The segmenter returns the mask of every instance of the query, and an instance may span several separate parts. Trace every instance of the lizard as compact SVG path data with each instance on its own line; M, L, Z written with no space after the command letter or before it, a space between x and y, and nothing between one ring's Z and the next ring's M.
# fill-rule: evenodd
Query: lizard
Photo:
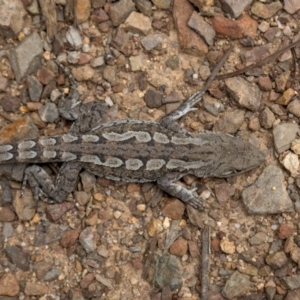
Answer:
M227 177L245 172L261 165L265 158L265 154L247 141L235 137L226 133L204 132L193 134L182 128L176 121L189 112L195 110L194 106L199 102L230 53L232 46L224 55L215 68L203 89L195 93L176 109L156 122L135 120L128 119L112 121L102 124L101 120L109 108L102 102L96 101L85 104L81 104L76 82L70 71L57 61L58 66L66 73L70 82L70 91L67 98L60 101L59 110L63 118L70 120L75 120L68 133L56 136L41 137L34 139L23 140L17 143L0 143L0 164L9 163L30 163L25 171L22 190L28 181L35 200L43 199L52 203L62 203L70 193L74 191L80 171L85 169L98 176L118 181L145 183L143 182L156 182L161 189L170 195L199 210L203 210L205 206L196 193L196 189L188 189L175 182L189 173L198 177ZM57 176L55 185L39 163L59 162L63 163Z

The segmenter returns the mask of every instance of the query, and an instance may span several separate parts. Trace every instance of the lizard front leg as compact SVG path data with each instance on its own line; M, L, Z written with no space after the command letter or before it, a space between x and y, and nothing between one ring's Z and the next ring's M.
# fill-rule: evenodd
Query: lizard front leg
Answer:
M233 47L232 45L225 53L221 59L215 67L205 85L202 91L199 91L195 93L183 103L175 110L163 117L160 121L161 124L168 128L172 122L173 123L185 115L189 112L196 110L194 107L197 103L201 101L202 97L206 92L215 78L220 69L224 64L228 57Z
M198 199L194 196L194 193L196 189L189 190L174 182L176 181L183 177L186 174L174 173L169 173L158 179L157 182L158 186L167 193L174 197L179 199L185 203L190 205L199 210L203 210L204 208L204 204Z
M117 119L117 110L116 106L110 107L103 101L94 101L87 103L81 103L79 95L77 88L77 84L74 78L69 69L63 66L60 62L56 60L56 63L63 71L68 77L70 82L70 92L66 98L62 97L59 102L59 112L62 117L67 120L75 121L70 128L70 132L75 133L85 133L108 121Z
M58 203L63 202L68 195L74 190L78 179L78 175L82 167L80 163L76 162L67 162L61 167L56 179L56 184L54 185L50 177L40 166L36 165L30 166L25 170L25 174L23 182L22 190L24 190L26 183L28 182L33 192L34 198L37 202L41 197L44 201L47 197L47 202L54 203Z

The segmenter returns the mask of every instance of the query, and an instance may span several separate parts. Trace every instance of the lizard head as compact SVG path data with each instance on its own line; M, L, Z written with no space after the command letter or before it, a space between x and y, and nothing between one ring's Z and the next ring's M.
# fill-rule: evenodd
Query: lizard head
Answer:
M221 168L219 170L215 170L216 172L216 177L227 177L232 176L249 171L250 170L261 165L264 161L266 157L265 153L261 151L250 143L242 139L231 137L228 142L224 146L224 150L223 164L220 165Z

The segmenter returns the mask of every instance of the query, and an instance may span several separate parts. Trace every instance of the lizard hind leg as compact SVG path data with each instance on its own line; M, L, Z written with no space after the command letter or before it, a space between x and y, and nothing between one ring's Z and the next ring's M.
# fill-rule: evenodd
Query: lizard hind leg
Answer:
M27 181L30 186L33 192L34 199L37 201L40 199L52 203L59 203L63 202L66 198L74 189L78 179L78 175L82 167L79 162L68 162L64 163L60 170L56 180L56 184L54 185L49 175L45 171L44 169L37 165L29 166L25 171L25 175L23 181L22 190L23 192Z
M174 182L178 180L186 174L174 173L169 173L158 179L157 182L158 186L167 193L174 197L179 199L183 202L190 205L195 208L199 210L203 210L205 206L204 205L194 194L194 193L196 189L189 190Z

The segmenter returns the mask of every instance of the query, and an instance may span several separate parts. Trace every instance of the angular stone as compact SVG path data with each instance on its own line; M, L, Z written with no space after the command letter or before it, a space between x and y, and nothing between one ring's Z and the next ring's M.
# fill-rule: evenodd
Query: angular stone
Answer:
M300 116L300 101L299 99L295 99L297 100L294 100L288 104L287 109L288 111L294 115L299 118Z
M0 296L9 296L11 297L16 296L18 295L20 291L20 287L19 282L16 276L13 274L9 272L10 273L3 273L1 277L0 278Z
M223 10L231 15L231 17L236 18L237 18L250 6L253 1L254 0L221 0Z
M259 119L261 126L267 129L272 128L273 124L274 123L276 119L274 114L267 106L265 109L261 111L259 115Z
M0 35L1 35L5 37L15 37L24 27L24 17L26 16L26 12L23 5L21 1L17 0L1 0L0 3Z
M287 105L295 94L295 93L294 89L290 88L285 91L284 91L283 95L279 97L276 101L276 103L280 104L281 105Z
M30 281L26 282L25 289L24 291L25 295L30 296L42 296L48 293L48 288L46 285L36 282L28 282Z
M290 148L291 144L295 139L298 131L299 131L299 127L297 124L293 123L283 123L285 124L280 124L278 125L273 129L274 143L275 148L278 153L282 153Z
M285 287L286 288L292 290L300 288L300 275L292 275L290 276L286 276L281 278L281 281Z
M143 14L133 11L126 20L123 25L125 30L128 31L135 33L146 35L151 29L151 21L149 17L143 15Z
M278 76L276 77L275 82L276 86L276 90L279 92L284 92L286 88L286 85L288 81L290 78L291 70L290 72L289 70L282 73Z
M57 106L53 103L46 103L45 105L40 108L38 112L40 117L43 122L47 122L51 123L55 121L59 116L59 114Z
M0 207L0 222L12 222L15 218L15 214L9 207L3 206L4 207Z
M251 282L250 284L249 276L242 274L238 271L235 271L230 277L227 281L222 291L222 295L227 298L232 299L236 297L245 295L248 291L249 291Z
M215 132L224 132L232 134L236 133L237 131L243 123L244 122L244 118L245 112L241 110L236 110L226 113L225 112L215 124L213 130Z
M47 214L48 218L52 220L52 221L56 221L60 219L65 213L73 209L75 204L68 202L64 201L66 202L49 205L47 207Z
M6 255L11 262L19 268L24 271L29 271L30 268L29 259L28 255L23 252L19 247L15 246L6 246L4 250Z
M172 10L174 21L178 31L178 35L181 46L184 51L192 55L203 55L208 52L208 48L206 44L200 36L191 29L189 28L187 24L191 16L194 11L192 4L187 0L174 0L173 3L173 10Z
M91 18L94 22L101 23L109 20L109 17L105 11L101 8L98 9L94 10L93 9L93 13L91 17Z
M91 4L90 0L76 0L75 3L74 10L76 18L76 22L79 24L83 23L84 22L89 18L91 10Z
M95 70L88 65L85 65L80 67L74 68L72 70L72 74L77 81L84 81L89 80L94 77L95 71Z
M271 165L267 166L254 184L244 189L241 195L242 200L245 206L248 213L255 214L275 214L285 212L293 212L293 204L286 190L284 183L284 176L282 170L278 167Z
M145 37L141 39L141 43L145 49L145 50L149 51L161 45L161 44L164 40L168 38L164 33L159 33L157 34L150 34Z
M225 80L226 87L229 93L234 100L241 106L253 111L257 111L260 105L261 99L261 92L257 85L249 83L249 82L245 80L241 77L232 77L234 78L229 78Z
M110 5L109 7L108 14L114 26L118 26L125 21L128 16L135 10L135 6L132 0L121 0L117 2Z
M188 22L189 27L190 27L196 31L202 38L204 38L208 45L212 46L214 42L215 32L211 25L206 22L205 21L203 17L194 11L191 16Z
M282 3L281 5L280 1L275 1L268 4L265 4L258 1L257 1L252 5L251 10L251 12L255 15L261 18L266 19L267 19L271 17L278 11L281 9L282 9Z
M272 268L277 269L278 269L286 265L288 260L287 256L286 255L283 251L280 251L273 253L267 256L266 259L266 263L272 267Z
M236 20L230 20L226 18L221 14L215 14L214 18L212 20L212 25L217 34L218 34L238 39L238 38L242 38L244 36L249 36L253 38L256 37L257 33L257 29L258 25L256 21L246 14L243 15L240 19Z
M68 248L74 245L76 242L79 236L79 234L77 230L70 230L66 232L65 232L61 238L60 243L64 248Z
M156 8L165 9L170 9L171 1L172 0L152 0L153 4L156 6L158 7Z
M42 84L38 81L36 77L32 76L27 76L27 81L29 94L31 101L37 102L37 100L38 102L42 93L43 88Z
M21 105L21 101L20 97L15 97L8 95L4 95L0 100L0 104L5 111L8 112L16 112L19 108Z
M157 108L161 106L162 104L163 94L153 89L148 89L144 97L144 99L146 103L149 108Z
M293 177L297 175L299 166L299 160L298 155L291 152L292 151L288 151L284 153L282 153L279 158L279 159L281 163L285 168L285 169L289 171Z
M155 254L154 260L153 264L155 269L155 276L153 280L155 284L156 285L161 288L168 287L172 290L176 290L178 288L182 286L182 275L181 277L182 269L181 264L179 260L176 256L168 254L161 255L157 254Z
M79 240L80 243L87 253L90 253L96 250L97 246L97 242L99 238L98 234L95 228L95 227L90 226L88 227L87 227L80 233Z
M81 48L83 44L81 36L79 31L76 27L72 26L70 26L66 34L66 38L69 44L76 50L82 49Z
M147 0L134 0L136 7L140 12L149 17L151 16L152 10L152 5L151 1Z
M297 12L300 8L300 1L296 0L284 0L284 8L289 14L293 14Z
M41 65L41 58L43 51L43 44L41 39L38 33L34 32L28 36L15 48L11 51L9 57L10 63L14 71L15 76L17 81L20 81L24 76L32 73L36 71Z

